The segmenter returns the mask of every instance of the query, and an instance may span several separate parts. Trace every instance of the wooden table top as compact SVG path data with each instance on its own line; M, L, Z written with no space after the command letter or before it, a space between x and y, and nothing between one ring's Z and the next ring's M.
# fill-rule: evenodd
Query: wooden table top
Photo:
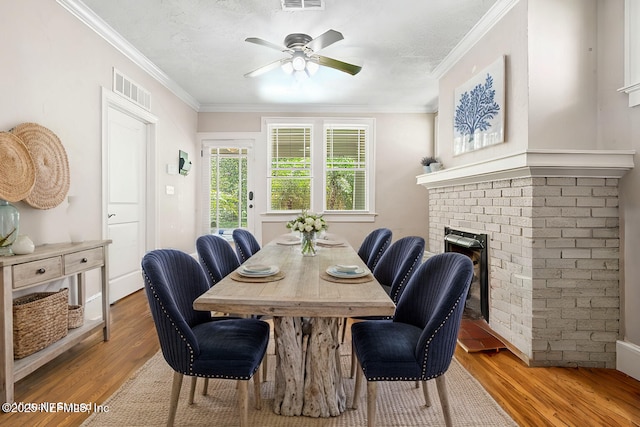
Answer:
M321 276L329 266L337 264L353 264L366 267L353 248L346 243L337 247L318 247L317 255L313 257L303 257L300 252L300 245L286 245L277 243L278 238L265 246L247 261L247 265L256 264L277 265L284 276L281 280L258 283L252 283L234 280L230 274L194 301L194 309L239 314L253 314L279 316L324 317L387 316L394 315L395 306L393 302L372 274L371 280L363 283L339 283L323 279Z

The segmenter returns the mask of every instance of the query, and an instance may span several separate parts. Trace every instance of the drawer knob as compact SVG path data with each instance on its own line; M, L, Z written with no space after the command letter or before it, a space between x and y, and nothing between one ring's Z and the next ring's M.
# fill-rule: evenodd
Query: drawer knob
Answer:
M44 268L40 268L35 272L38 274L44 274L46 271L46 269Z
M85 257L81 259L82 264L83 263L87 263L88 261L89 260Z

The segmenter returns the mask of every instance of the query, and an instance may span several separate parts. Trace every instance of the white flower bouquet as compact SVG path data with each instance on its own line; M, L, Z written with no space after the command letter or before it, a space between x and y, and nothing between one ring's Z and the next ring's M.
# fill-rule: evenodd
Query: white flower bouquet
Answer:
M317 233L327 229L327 225L326 222L322 216L308 211L302 211L301 215L287 223L286 227L293 231L297 231L301 233L301 250L303 255L315 256L316 252L315 243Z

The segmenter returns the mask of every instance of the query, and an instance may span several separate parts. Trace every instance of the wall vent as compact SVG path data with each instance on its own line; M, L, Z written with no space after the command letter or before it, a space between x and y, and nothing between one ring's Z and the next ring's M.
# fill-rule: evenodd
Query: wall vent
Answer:
M284 11L319 10L324 10L324 0L281 0L282 8Z
M113 91L149 111L150 109L150 93L138 84L114 68L113 71Z

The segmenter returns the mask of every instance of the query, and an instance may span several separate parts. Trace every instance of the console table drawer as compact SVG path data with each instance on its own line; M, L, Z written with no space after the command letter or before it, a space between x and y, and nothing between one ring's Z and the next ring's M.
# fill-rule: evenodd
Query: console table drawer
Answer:
M13 287L18 288L35 284L43 282L42 283L54 280L63 276L62 267L62 260L61 256L56 256L26 263L14 265L12 268L13 270Z
M64 274L67 275L77 273L102 266L104 263L104 252L102 247L63 255L64 257Z

